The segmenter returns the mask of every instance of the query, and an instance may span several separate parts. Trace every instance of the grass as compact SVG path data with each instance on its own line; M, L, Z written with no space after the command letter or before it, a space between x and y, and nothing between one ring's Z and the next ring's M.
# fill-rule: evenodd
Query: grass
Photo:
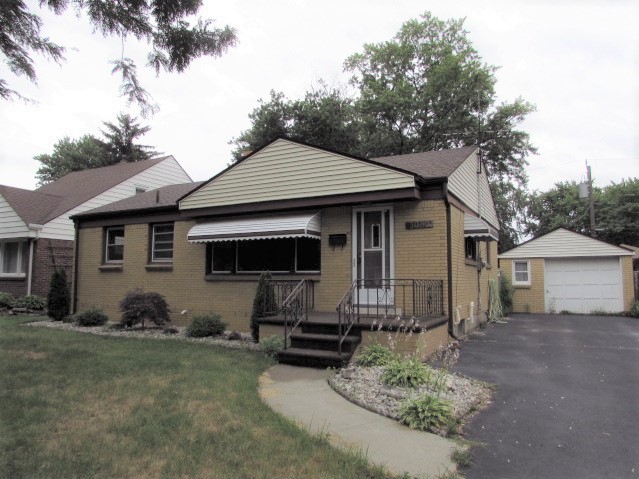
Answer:
M141 478L148 477L235 478L335 477L372 478L389 477L381 469L369 465L362 453L338 451L321 435L312 436L288 420L276 414L260 401L257 392L258 376L273 363L262 354L181 342L93 336L64 331L20 326L32 318L0 317L0 477L61 477L70 478L113 477Z

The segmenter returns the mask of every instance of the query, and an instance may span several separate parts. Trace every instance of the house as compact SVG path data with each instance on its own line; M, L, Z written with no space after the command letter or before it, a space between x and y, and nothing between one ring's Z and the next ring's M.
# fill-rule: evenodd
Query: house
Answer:
M122 163L106 167L73 172L34 191L2 185L0 185L0 290L18 296L33 294L47 296L51 276L55 268L65 268L68 279L72 278L73 250L75 231L71 216L138 193L168 184L191 181L188 175L171 155L132 163Z
M110 317L118 317L117 304L135 286L164 294L173 311L172 321L183 324L196 314L216 312L235 330L248 331L259 272L267 270L273 273L272 287L277 303L272 316L260 321L260 336L282 333L285 322L287 335L300 320L306 326L295 329L290 339L322 341L337 337L340 348L351 340L346 336L357 330L357 343L370 341L371 326L395 329L411 320L419 321L418 329L431 331L431 348L448 341L449 334L457 334L480 324L488 305L488 279L497 277L498 221L485 172L476 147L385 157L368 160L281 138L262 147L202 184L165 187L74 216L78 239L75 303L77 311L99 305Z
M580 313L605 312L621 312L629 309L634 298L632 263L633 251L620 247L562 228L558 229L527 242L499 255L500 269L503 275L511 281L514 288L513 312L546 313L558 313L564 311Z

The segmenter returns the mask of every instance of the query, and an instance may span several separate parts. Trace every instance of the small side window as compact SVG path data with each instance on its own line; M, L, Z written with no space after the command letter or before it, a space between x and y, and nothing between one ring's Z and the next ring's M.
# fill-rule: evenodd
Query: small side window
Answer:
M527 286L531 284L530 277L530 261L513 261L513 285L525 285Z
M167 224L157 224L152 226L152 254L151 256L152 262L170 262L173 260L174 238L174 224L171 223Z
M476 260L477 258L477 247L475 239L468 237L470 238L465 238L464 247L465 245L465 258L469 260Z
M117 227L111 227L106 229L105 236L105 263L120 263L123 261L124 245L124 226L119 226Z

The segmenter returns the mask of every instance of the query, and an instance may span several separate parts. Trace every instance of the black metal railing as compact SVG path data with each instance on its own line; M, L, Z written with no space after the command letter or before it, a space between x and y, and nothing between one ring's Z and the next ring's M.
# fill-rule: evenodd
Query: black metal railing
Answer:
M273 280L269 281L269 293L266 298L266 302L264 305L265 316L283 316L284 328L284 349L288 348L290 335L301 322L307 320L309 311L312 311L314 307L314 281L303 279L301 280Z
M370 280L358 279L353 282L336 307L338 315L339 333L339 352L341 352L344 339L354 324L359 323L361 318L373 319L379 321L390 319L420 318L444 315L444 307L443 280L413 279L390 279Z
M300 280L269 280L269 293L263 297L263 316L278 316L283 313L282 306L293 290L300 282ZM314 304L314 282L311 280L305 280L305 297L309 310L313 310Z

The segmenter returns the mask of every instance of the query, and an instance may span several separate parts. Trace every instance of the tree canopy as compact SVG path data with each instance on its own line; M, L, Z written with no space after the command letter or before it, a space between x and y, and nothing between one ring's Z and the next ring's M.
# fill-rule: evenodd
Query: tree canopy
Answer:
M484 63L470 40L461 20L439 20L428 12L420 17L404 23L397 34L390 41L364 45L362 52L354 54L345 61L344 67L356 92L352 97L346 94L344 88L330 88L322 83L299 100L288 100L283 93L273 92L269 101L262 101L250 115L252 126L233 140L236 147L233 157L239 158L243 150L256 148L281 135L367 158L473 145L480 145L493 192L502 229L501 246L515 244L518 239L516 225L524 222L527 156L537 153L527 133L518 127L535 106L519 98L511 102L497 103L495 91L495 67Z
M150 126L142 126L133 118L126 114L120 114L117 118L117 123L103 122L107 131L101 131L106 140L99 139L92 135L85 135L76 140L66 137L55 143L52 154L40 154L33 158L42 164L35 174L40 186L60 178L70 172L106 166L122 162L131 162L149 159L159 154L150 146L136 144L135 140L149 131Z
M203 0L120 0L116 2L112 0L40 0L39 5L61 15L72 9L77 16L84 14L95 31L106 37L119 37L124 45L121 58L112 60L112 73L118 73L122 76L121 93L131 103L136 103L144 116L155 111L157 107L149 94L138 82L135 62L124 55L125 40L132 39L143 41L150 45L147 66L153 68L158 75L162 71L183 73L192 61L202 56L218 57L236 43L236 31L228 26L213 28L213 20L199 18L191 24L187 19L199 12ZM0 50L10 71L17 76L23 76L34 82L38 81L32 54L40 54L59 63L64 61L65 48L42 36L41 31L43 24L42 18L22 0L3 0L0 10ZM11 89L4 78L0 78L0 99L23 98L18 92Z

